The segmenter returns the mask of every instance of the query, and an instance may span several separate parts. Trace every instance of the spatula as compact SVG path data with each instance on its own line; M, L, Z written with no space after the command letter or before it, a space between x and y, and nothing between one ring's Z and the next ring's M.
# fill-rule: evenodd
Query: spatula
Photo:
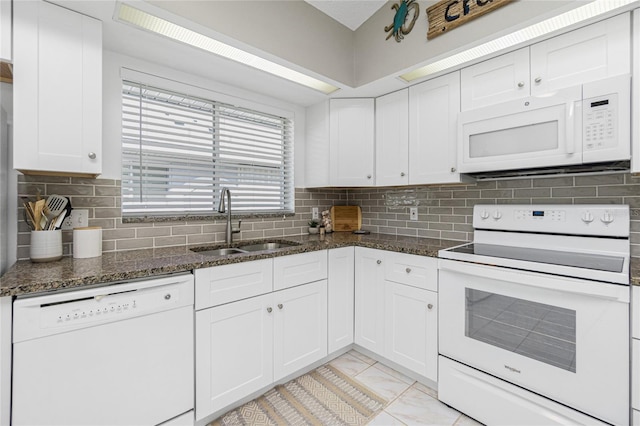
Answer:
M50 195L47 199L44 211L47 219L47 221L43 229L49 229L50 224L53 219L58 217L65 210L67 203L67 198L57 195Z

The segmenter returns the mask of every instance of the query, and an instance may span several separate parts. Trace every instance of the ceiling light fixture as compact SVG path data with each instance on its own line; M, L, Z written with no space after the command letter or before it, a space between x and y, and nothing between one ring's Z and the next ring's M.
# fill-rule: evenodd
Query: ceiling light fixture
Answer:
M406 82L410 82L460 65L509 48L575 24L633 3L638 0L597 0L593 2L514 32L431 63L398 76Z
M324 93L329 94L339 89L338 87L260 57L209 37L128 5L121 2L117 16L117 20L198 48L286 79Z

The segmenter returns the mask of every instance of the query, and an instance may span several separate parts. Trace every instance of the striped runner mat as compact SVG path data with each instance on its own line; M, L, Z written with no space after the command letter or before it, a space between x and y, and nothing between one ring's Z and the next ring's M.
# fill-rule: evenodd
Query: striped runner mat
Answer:
M364 425L383 409L387 402L382 398L329 365L324 366L272 389L265 394L225 414L213 422L208 426L229 426L250 425L254 426L271 425Z

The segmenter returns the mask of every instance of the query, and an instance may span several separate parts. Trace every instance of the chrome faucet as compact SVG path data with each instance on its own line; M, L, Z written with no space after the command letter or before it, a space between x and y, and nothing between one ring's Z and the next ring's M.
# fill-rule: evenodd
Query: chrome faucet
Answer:
M233 234L241 232L241 224L242 220L239 220L238 224L238 228L233 228L231 221L231 191L226 187L222 187L220 195L220 200L218 208L218 213L227 213L226 227L225 242L227 245L232 244ZM225 207L225 195L227 199L228 208Z

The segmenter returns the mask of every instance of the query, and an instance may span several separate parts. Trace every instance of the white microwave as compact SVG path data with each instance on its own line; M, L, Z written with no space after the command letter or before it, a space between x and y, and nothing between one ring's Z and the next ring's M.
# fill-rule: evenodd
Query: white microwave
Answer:
M630 159L630 75L621 75L557 91L545 96L530 97L459 113L458 119L458 170L462 173L469 173L537 168L628 160Z

